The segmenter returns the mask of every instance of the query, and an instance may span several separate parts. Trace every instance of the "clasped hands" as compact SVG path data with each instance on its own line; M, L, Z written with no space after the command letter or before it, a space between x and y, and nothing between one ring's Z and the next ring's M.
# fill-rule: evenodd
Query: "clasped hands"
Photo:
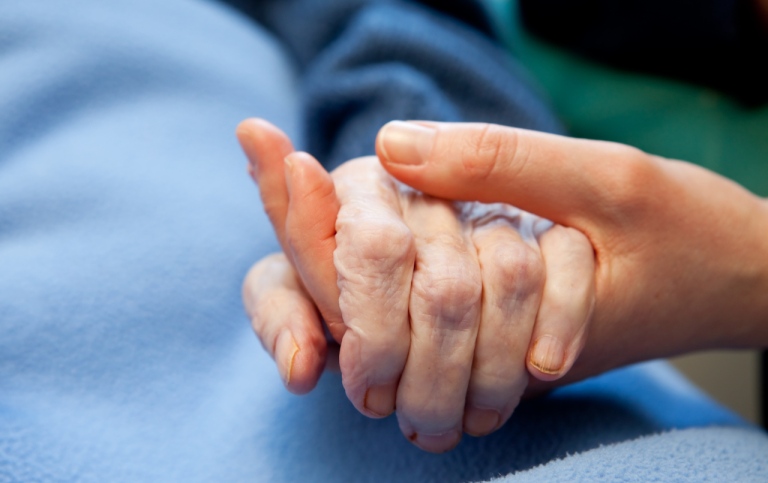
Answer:
M243 297L257 335L274 358L288 389L301 393L313 389L323 367L326 343L316 306L334 339L340 344L339 363L347 395L358 410L371 417L384 417L396 410L402 433L418 446L429 451L444 451L458 444L463 432L481 436L497 430L511 415L528 384L529 374L543 380L557 379L568 371L583 345L594 296L594 259L591 245L584 235L507 205L449 201L428 196L393 179L374 156L349 161L330 174L307 153L296 153L285 135L263 120L248 120L237 129L267 211L285 252L259 261L247 276Z
M537 390L573 381L633 362L715 347L765 347L768 343L768 241L768 204L729 180L685 162L661 159L625 145L571 138L487 124L391 122L378 133L377 156L353 160L329 174L308 153L296 153L284 133L262 120L246 120L237 131L267 211L284 251L258 262L246 277L242 296L256 333L275 361L288 390L303 394L314 387L324 367L327 345L322 322L340 346L339 361L346 394L359 411L374 418L396 412L402 433L420 448L439 453L457 445L463 432L479 436L495 431L508 419L527 387Z

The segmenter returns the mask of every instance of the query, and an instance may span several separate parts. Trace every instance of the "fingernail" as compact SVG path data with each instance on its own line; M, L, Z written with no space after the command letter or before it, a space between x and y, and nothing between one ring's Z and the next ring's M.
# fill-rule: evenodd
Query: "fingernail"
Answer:
M378 385L369 387L365 395L363 404L368 412L369 416L377 418L382 418L388 416L394 411L396 394L396 386L393 384L387 384L383 385Z
M539 338L535 343L530 356L530 363L540 371L546 374L558 374L562 369L564 358L564 347L561 341L555 337L550 335L546 335Z
M277 363L279 373L286 386L290 384L292 376L293 367L296 356L299 351L299 348L289 330L283 330L278 337L275 344L275 359Z
M456 430L439 434L429 434L415 433L408 438L411 441L417 446L424 450L435 453L441 453L453 449L460 442L462 434L461 431Z
M436 131L433 127L427 127L412 123L399 121L392 121L385 125L381 133L381 153L385 161L394 164L416 165L423 164L430 154L433 148Z
M465 411L464 422L464 431L473 436L484 436L496 430L501 421L501 416L498 411L490 409L481 409L471 406Z

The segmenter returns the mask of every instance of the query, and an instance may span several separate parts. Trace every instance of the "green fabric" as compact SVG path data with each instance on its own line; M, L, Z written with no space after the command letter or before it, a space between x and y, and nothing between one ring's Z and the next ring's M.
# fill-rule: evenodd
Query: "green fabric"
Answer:
M710 89L656 77L623 72L580 58L533 38L520 27L515 0L483 0L494 20L497 33L542 86L572 135L578 137L616 141L635 146L647 152L692 162L713 170L738 182L761 196L768 196L768 107L748 110L741 107L726 97Z

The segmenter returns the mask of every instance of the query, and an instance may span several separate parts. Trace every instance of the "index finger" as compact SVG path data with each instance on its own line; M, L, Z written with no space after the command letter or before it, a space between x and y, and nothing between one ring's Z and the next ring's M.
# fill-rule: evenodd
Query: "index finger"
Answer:
M279 240L284 252L290 257L290 251L286 242L286 220L288 212L289 197L286 185L284 159L293 152L294 148L289 138L279 129L263 119L251 118L239 123L236 132L239 141L249 161L248 171L258 186L264 209L267 214Z

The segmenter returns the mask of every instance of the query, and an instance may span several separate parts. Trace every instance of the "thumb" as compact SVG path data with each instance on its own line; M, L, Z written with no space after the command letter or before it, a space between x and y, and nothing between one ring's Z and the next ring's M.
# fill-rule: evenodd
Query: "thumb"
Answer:
M652 157L632 147L608 142L584 140L492 124L412 122L393 121L384 126L377 137L376 147L381 163L390 174L404 183L434 196L455 200L507 203L560 224L573 227L590 234L609 221L620 222L628 202L645 199L641 191L654 183L657 164Z

